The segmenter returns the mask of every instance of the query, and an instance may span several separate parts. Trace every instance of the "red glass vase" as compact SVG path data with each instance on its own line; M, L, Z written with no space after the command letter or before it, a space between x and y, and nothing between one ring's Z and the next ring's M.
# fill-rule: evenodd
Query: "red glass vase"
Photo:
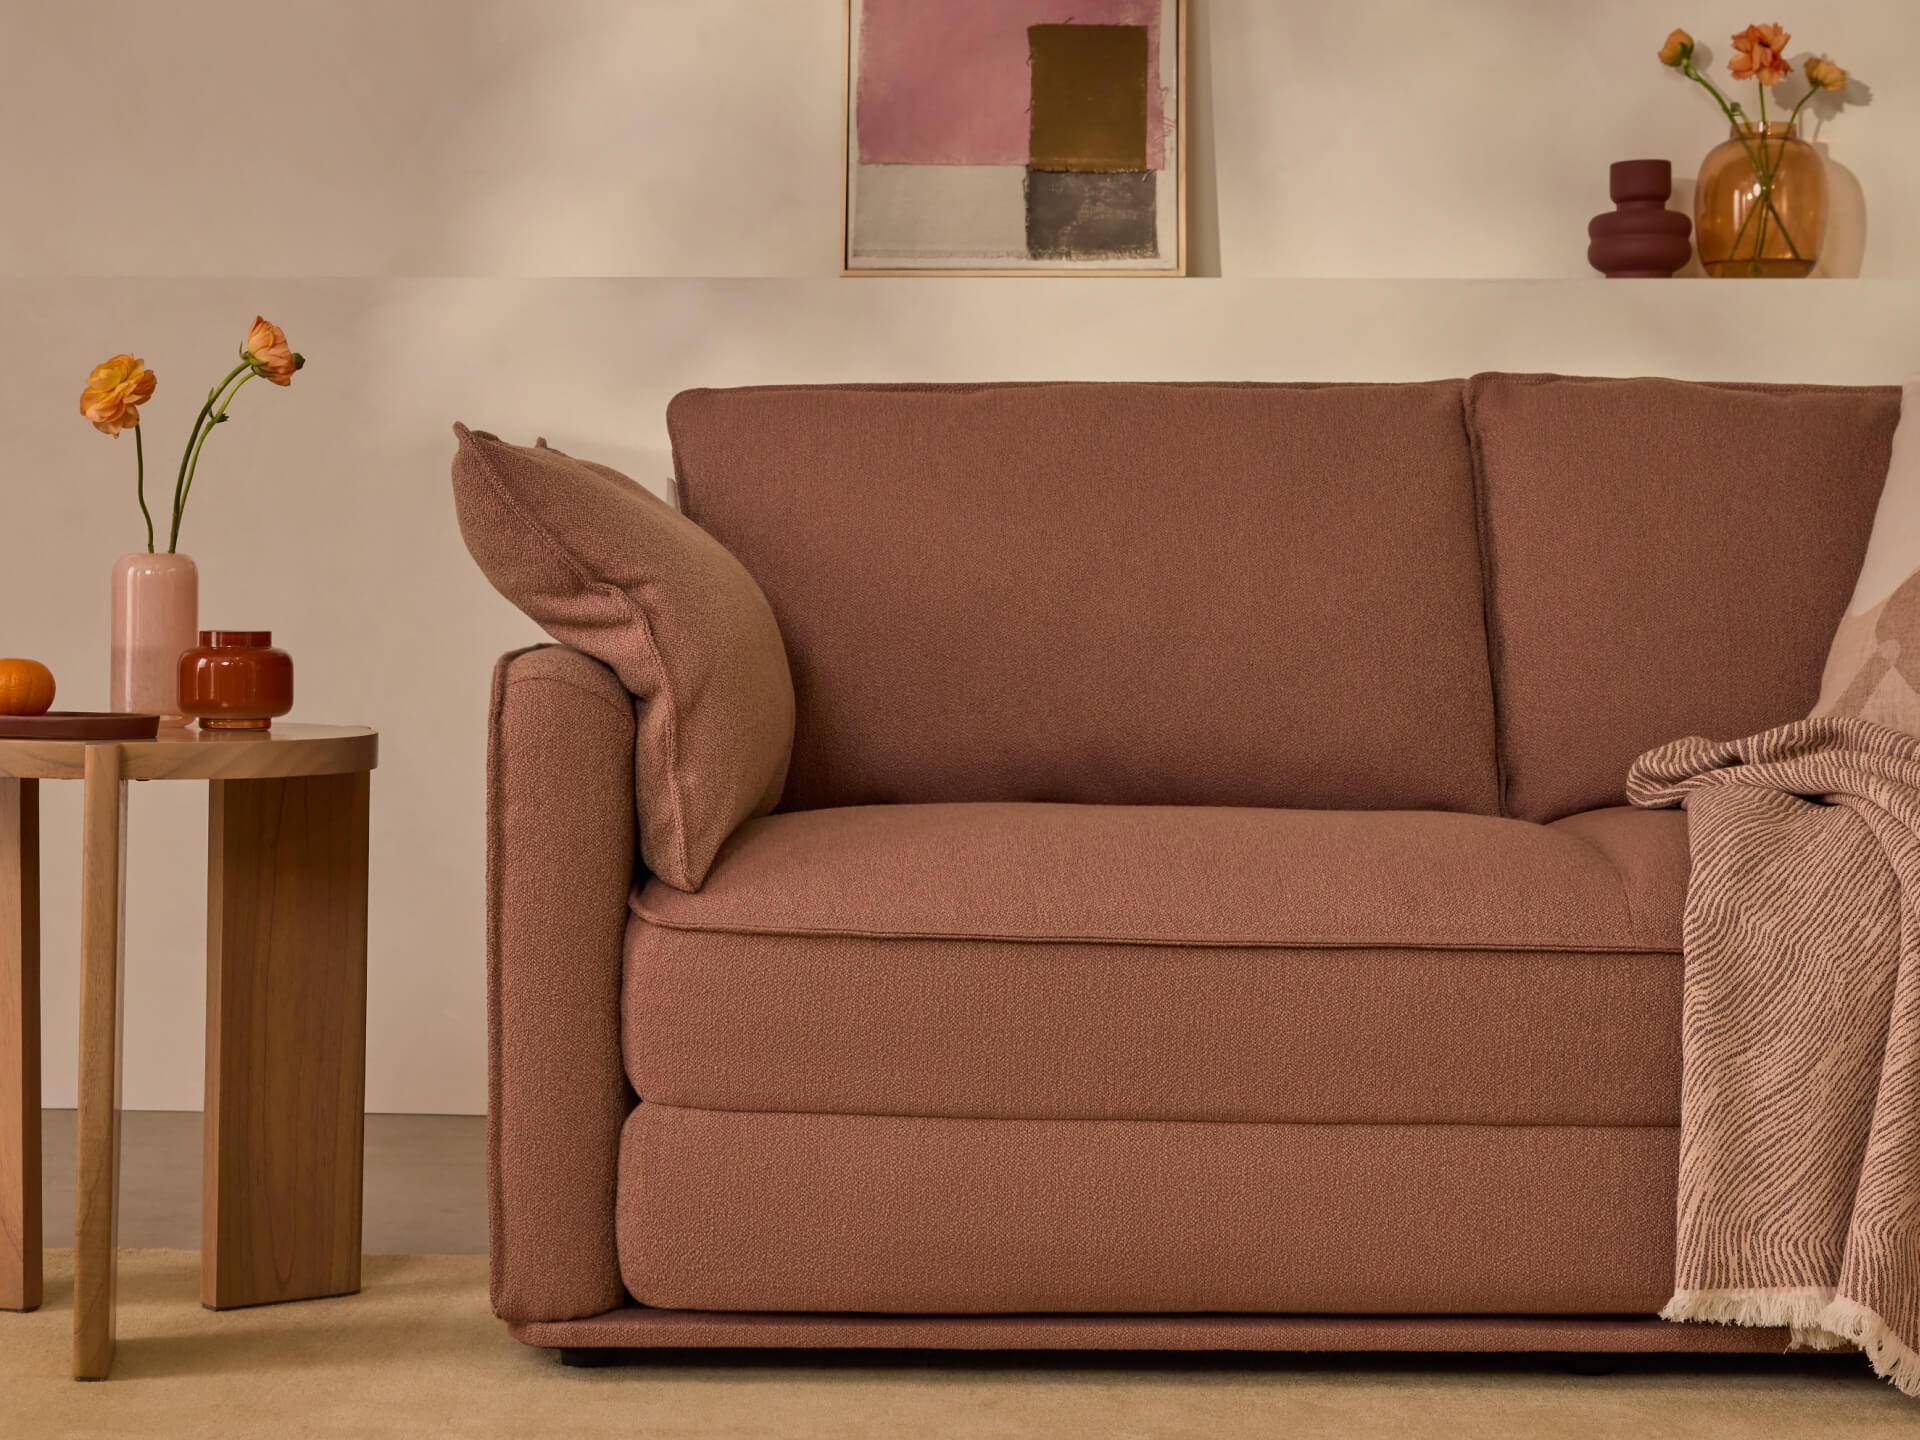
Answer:
M179 661L180 704L186 714L199 720L202 729L261 730L269 728L272 720L291 711L293 700L293 667L290 655L272 646L272 632L200 631L198 647L184 652Z

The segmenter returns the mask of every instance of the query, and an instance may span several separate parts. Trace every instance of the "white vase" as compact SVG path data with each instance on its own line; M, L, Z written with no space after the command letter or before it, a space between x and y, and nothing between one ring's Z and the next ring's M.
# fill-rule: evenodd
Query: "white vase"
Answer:
M112 581L110 708L116 712L159 715L163 726L185 726L189 718L181 711L178 672L180 657L197 643L197 569L192 559L183 554L132 552L115 563Z

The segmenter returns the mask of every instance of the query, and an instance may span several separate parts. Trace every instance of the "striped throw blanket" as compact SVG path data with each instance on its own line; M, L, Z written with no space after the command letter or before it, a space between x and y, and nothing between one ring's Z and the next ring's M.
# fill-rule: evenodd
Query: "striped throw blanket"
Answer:
M1684 923L1683 1074L1676 1291L1663 1315L1669 1319L1791 1327L1798 1343L1822 1349L1853 1342L1901 1391L1920 1396L1920 740L1865 720L1833 718L1800 721L1736 742L1684 739L1644 755L1632 768L1628 795L1637 806L1687 809L1692 867Z

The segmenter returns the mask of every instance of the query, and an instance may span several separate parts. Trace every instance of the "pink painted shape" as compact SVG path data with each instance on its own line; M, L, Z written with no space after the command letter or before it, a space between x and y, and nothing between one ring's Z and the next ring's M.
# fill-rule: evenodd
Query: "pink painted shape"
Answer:
M871 164L1025 165L1030 158L1029 110L1031 94L1027 29L1030 25L1064 23L1145 25L1148 29L1148 74L1158 77L1162 0L863 0L856 107L859 162ZM1165 168L1164 95L1156 83L1149 88L1147 164L1154 170Z

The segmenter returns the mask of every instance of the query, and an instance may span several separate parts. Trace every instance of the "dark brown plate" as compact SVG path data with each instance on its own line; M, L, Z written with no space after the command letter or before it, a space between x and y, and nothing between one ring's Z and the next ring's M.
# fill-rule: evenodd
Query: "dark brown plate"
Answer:
M69 740L152 740L157 736L159 716L105 712L50 712L36 716L0 716L0 739Z

